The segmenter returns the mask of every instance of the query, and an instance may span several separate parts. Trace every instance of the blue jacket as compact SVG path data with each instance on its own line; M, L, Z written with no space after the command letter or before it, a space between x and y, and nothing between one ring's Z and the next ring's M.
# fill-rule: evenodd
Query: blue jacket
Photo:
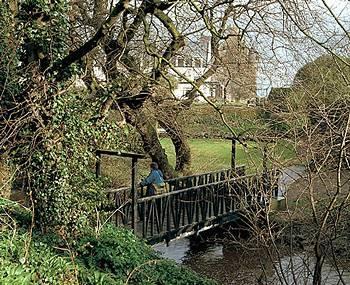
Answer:
M141 186L152 185L150 184L155 184L160 185L158 186L164 185L163 173L158 169L152 169L150 173L140 184Z

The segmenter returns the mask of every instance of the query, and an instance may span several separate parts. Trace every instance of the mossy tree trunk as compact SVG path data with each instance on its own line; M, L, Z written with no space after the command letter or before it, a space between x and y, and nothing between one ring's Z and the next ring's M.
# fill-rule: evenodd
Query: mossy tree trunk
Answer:
M125 117L128 123L135 127L140 135L142 140L144 151L149 154L152 160L158 163L159 167L164 173L165 177L168 179L176 176L174 169L170 164L168 160L167 156L159 140L156 127L156 121L154 118L153 114L148 113L146 109L142 107L135 110L128 108L124 108Z
M176 163L175 170L182 173L187 174L189 173L191 164L191 151L186 137L183 131L183 129L178 123L174 117L170 116L167 120L163 119L159 121L161 127L165 129L166 132L169 136L173 144L175 149L176 159Z

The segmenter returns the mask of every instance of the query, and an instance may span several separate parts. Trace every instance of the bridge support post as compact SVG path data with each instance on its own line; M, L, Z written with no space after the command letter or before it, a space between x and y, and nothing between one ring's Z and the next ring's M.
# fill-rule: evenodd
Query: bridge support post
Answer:
M263 178L262 176L263 184L263 189L265 194L269 193L269 192L271 189L270 178L271 180L270 174L268 168L268 148L267 143L266 143L263 148Z
M236 139L234 138L232 138L231 156L231 169L234 170L235 170L236 166Z
M133 157L132 160L132 169L131 173L132 177L131 182L132 182L131 187L132 211L131 215L132 213L132 228L134 232L135 233L136 233L137 219L137 183L136 179L137 169L137 158Z

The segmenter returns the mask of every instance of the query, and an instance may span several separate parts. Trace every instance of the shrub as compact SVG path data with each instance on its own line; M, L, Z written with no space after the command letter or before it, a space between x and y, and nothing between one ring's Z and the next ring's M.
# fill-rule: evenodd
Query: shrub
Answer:
M0 276L1 284L48 284L52 285L71 284L77 284L77 279L75 275L75 270L74 266L66 256L59 256L53 252L51 247L44 243L34 240L31 243L31 238L28 232L18 232L5 230L1 230L0 241Z
M175 262L161 258L149 245L139 239L129 230L108 225L104 227L98 235L91 229L85 229L85 233L75 240L69 241L55 234L45 235L35 232L31 233L29 229L23 227L19 228L18 222L11 213L16 212L22 212L20 204L2 199L0 203L0 217L7 215L8 219L0 219L0 284L71 284L105 285L138 284L187 284L206 285L215 284L214 282L200 277L188 269L178 266Z
M204 284L215 284L214 282L200 277L191 271L183 267L176 265L175 262L161 258L153 249L144 242L135 237L129 230L118 228L111 226L106 226L102 231L98 237L90 234L79 240L77 247L78 259L85 267L95 272L103 271L106 275L102 276L107 279L111 278L126 281L129 276L131 284ZM88 283L92 276L79 275L84 284L94 284ZM120 284L118 282L109 284Z

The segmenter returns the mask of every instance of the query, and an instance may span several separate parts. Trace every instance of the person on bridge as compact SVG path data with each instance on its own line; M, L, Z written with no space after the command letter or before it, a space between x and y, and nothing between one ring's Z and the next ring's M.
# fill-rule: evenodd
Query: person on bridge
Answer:
M143 186L147 186L146 196L150 196L163 193L166 192L166 187L165 185L162 171L158 168L158 164L156 162L152 162L150 165L151 170L149 175L143 180L141 181L140 185Z

